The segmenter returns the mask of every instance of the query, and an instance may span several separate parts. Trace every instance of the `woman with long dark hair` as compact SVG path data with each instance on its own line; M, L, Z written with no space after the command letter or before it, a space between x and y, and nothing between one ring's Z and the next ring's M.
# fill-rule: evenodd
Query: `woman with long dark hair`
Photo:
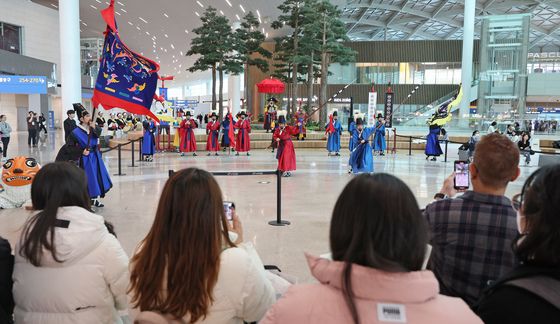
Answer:
M476 311L486 324L503 323L513 324L522 323L540 324L558 322L560 316L560 240L560 165L556 164L543 167L532 174L526 181L520 194L515 195L512 199L512 205L517 211L518 228L520 235L513 244L513 251L520 263L517 267L496 282L485 291Z
M131 285L129 291L132 297L133 306L144 312L136 319L141 323L140 319L153 312L175 319L183 320L187 323L238 323L259 321L275 300L274 291L271 284L266 278L263 265L247 244L243 244L243 235L240 221L232 211L233 224L230 224L225 215L221 191L218 184L211 174L205 171L193 168L189 168L174 174L167 182L161 195L153 225L131 260Z
M90 212L90 201L84 171L69 162L56 162L44 166L36 175L31 188L32 207L37 213L25 223L21 238L16 248L13 291L16 306L14 311L15 323L121 323L119 312L127 311L128 258L116 238L108 232L103 217Z
M461 299L438 295L439 289L437 280L431 271L422 270L425 262L428 239L428 228L412 192L402 181L390 174L361 174L349 182L337 200L332 215L330 231L330 244L333 261L307 256L312 274L321 284L293 286L259 324L282 323L388 323L482 323Z

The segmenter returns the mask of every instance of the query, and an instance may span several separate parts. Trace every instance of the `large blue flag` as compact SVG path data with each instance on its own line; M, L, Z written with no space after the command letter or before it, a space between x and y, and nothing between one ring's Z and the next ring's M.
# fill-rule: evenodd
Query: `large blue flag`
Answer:
M100 12L107 25L102 56L100 62L100 67L92 99L95 108L100 104L106 109L120 108L134 114L149 115L154 119L159 120L150 110L157 86L159 65L155 62L144 57L130 50L122 41L119 36L114 14L114 0L111 0L110 6Z

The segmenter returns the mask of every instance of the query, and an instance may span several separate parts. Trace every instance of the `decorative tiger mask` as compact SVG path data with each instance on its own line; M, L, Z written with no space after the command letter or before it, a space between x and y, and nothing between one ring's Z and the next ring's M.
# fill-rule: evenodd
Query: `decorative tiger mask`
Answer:
M29 185L31 184L37 172L39 171L40 167L36 160L30 157L19 156L11 159L7 160L3 166L2 177L2 181L5 186L19 187Z

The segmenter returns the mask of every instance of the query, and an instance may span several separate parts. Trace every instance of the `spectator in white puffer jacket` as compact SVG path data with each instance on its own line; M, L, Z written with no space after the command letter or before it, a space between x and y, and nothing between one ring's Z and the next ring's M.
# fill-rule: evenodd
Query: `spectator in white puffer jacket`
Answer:
M122 323L122 316L126 316L127 304L126 290L129 282L128 258L115 236L110 234L105 225L103 217L90 212L90 203L84 171L67 162L58 162L45 165L37 174L31 187L33 208L39 212L28 220L16 249L13 292L16 306L14 312L16 323L81 324Z

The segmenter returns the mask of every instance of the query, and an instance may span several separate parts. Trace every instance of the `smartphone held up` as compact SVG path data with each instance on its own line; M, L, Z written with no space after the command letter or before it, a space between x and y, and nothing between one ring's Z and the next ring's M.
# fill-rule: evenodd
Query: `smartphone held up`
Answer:
M454 181L454 189L457 190L466 190L469 188L470 184L469 163L465 161L455 161L454 164L454 174L455 172Z
M228 201L224 201L223 204L224 208L224 212L228 221L232 221L233 219L233 215L235 207L235 204L232 202Z

